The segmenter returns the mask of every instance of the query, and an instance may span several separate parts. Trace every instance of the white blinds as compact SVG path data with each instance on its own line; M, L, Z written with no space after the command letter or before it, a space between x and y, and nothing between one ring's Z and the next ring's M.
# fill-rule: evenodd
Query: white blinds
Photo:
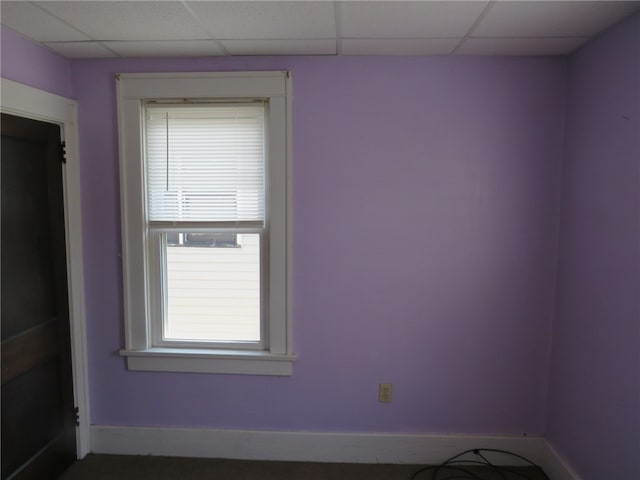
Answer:
M264 129L265 108L263 103L238 103L234 104L166 105L148 104L145 108L145 150L148 221L195 222L212 222L246 224L262 224L264 220Z

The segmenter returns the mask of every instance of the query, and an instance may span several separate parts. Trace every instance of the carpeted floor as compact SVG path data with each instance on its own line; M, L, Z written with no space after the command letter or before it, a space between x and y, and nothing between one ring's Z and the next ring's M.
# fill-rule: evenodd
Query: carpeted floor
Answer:
M192 458L137 456L107 455L96 455L92 454L73 464L60 478L60 480L299 480L410 480L413 474L423 466L417 465L388 465L286 462L247 461ZM460 472L441 472L437 478L444 480L448 478L476 478L480 480L544 480L545 476L540 472L527 468L518 468L516 472L501 475L487 467L471 468L477 477L461 476ZM432 480L431 472L427 472L415 478L417 480Z

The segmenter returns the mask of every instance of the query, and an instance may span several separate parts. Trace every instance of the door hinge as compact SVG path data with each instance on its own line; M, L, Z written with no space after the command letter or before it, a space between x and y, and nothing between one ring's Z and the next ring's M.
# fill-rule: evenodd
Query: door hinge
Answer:
M60 153L60 157L62 162L66 164L67 163L66 152L66 143L65 141L61 141L59 145Z
M80 425L79 410L78 406L74 407L75 421L75 425L78 426Z

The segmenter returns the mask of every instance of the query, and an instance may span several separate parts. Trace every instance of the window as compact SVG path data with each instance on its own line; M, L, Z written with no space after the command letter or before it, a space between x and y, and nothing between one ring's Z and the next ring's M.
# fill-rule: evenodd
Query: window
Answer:
M289 200L290 84L288 72L249 72L241 73L173 74L129 74L117 76L120 156L126 348L120 353L127 357L128 369L147 370L291 375L294 357L292 353L288 274L291 265Z
M172 246L222 248L230 248L242 247L241 243L238 243L238 234L232 233L189 233L185 234L173 233L167 233L167 245Z

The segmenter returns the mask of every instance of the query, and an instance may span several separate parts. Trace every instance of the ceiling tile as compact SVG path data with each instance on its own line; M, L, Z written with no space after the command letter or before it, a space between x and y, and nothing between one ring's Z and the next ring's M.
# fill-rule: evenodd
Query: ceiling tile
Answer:
M271 39L311 38L321 39L334 38L336 34L333 2L321 1L304 1L300 2L270 1L200 2L195 1L187 3L203 23L208 27L216 38L223 39L256 39L260 38Z
M574 37L572 38L530 38L526 39L520 38L468 38L455 52L456 55L511 55L515 56L528 55L562 55L567 54L573 51L589 39Z
M345 55L446 55L452 52L459 43L461 39L343 39L341 53Z
M336 31L340 37L341 55L444 55L453 52L460 55L551 55L570 53L596 34L640 8L640 1L404 1L211 1L8 1L0 0L2 24L44 45L60 54L72 58L93 58L116 55L141 57L146 56L288 55L336 55ZM468 37L456 50L459 37ZM210 35L215 35L221 42L213 41Z
M489 2L481 1L454 1L450 2L442 1L422 2L400 1L360 2L351 1L338 3L341 32L341 37L394 38L461 37L465 35Z
M589 36L597 33L621 19L635 10L640 9L640 2L597 1L502 1L493 3L472 33L473 37L499 37L503 36L518 37L526 37L545 36L549 37L572 36Z
M215 41L211 40L189 41L135 41L113 42L102 42L108 47L119 55L126 57L146 57L161 56L165 57L174 56L220 56L225 54L220 48Z
M69 1L47 1L36 3L41 7L82 31L95 40L168 40L205 39L210 38L199 24L179 2L173 1L83 1L79 2Z
M0 4L1 10L1 19L3 24L27 37L39 42L54 41L90 40L90 38L73 28L42 10L29 2L5 1Z
M231 55L236 55L336 55L336 40L328 40L303 39L305 40L226 40L221 42Z
M98 42L63 42L59 43L45 43L44 45L51 50L58 54L68 58L100 58L115 57L116 55Z

